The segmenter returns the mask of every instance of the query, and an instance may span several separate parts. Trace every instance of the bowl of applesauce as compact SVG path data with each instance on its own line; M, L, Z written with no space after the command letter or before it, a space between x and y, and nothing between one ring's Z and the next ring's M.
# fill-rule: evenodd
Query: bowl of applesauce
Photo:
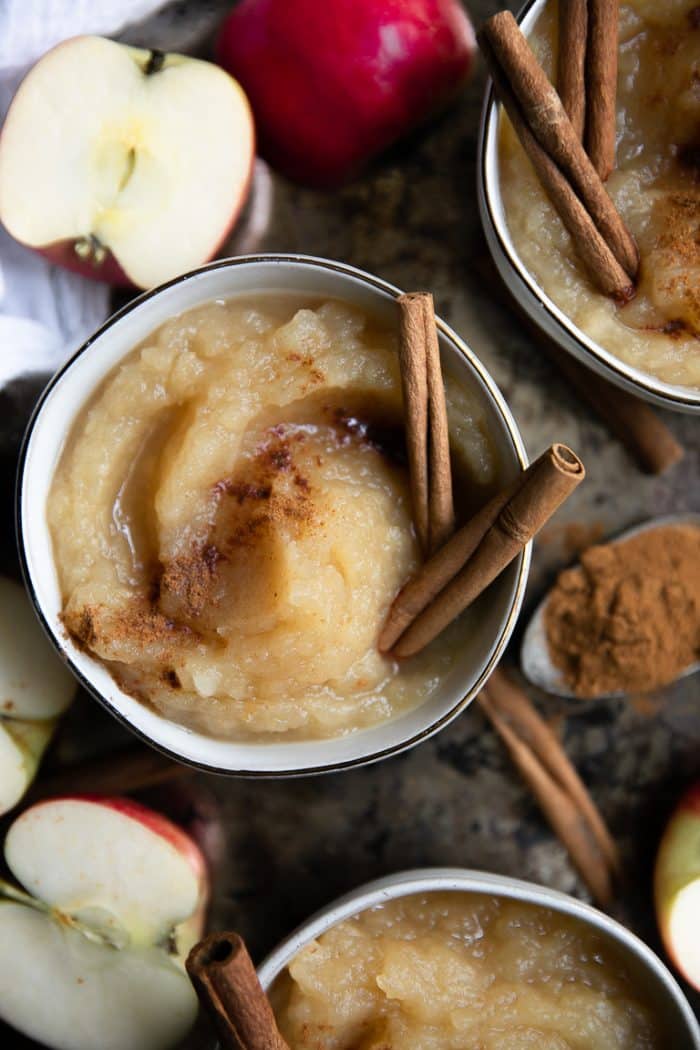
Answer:
M652 403L683 412L700 413L700 184L698 180L697 130L700 120L699 72L700 36L695 0L664 4L640 0L621 0L619 14L616 167L604 185L638 244L641 263L635 296L622 306L597 290L581 266L570 237L544 191L508 119L489 85L482 114L477 183L480 213L489 248L499 272L522 309L547 336L606 379ZM518 21L543 68L553 82L557 50L557 0L531 0L520 13Z
M357 889L314 916L268 956L258 971L290 1050L459 1050L474 1046L482 1050L694 1050L700 1047L700 1028L678 984L657 956L637 937L610 917L571 897L548 888L494 874L451 868L409 871L384 878Z
M397 347L398 289L350 266L302 256L266 255L219 261L145 294L112 317L48 385L28 429L20 463L17 511L23 572L38 615L57 649L86 687L131 729L174 758L220 773L289 775L348 767L390 755L425 738L455 717L479 691L511 635L523 596L529 561L529 547L476 603L420 654L400 662L378 652L378 633L397 590L420 562L411 516ZM517 426L494 383L474 353L443 322L438 321L458 515L466 519L527 462Z

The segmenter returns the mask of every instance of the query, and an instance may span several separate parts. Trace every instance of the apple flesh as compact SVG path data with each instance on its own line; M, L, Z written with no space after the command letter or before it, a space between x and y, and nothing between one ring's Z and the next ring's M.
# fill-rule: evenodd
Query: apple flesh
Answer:
M17 804L33 779L42 755L51 738L59 717L71 703L76 687L74 678L53 651L42 631L24 589L12 580L0 576L0 816Z
M664 832L657 855L654 877L654 891L657 920L664 945L675 966L690 984L700 991L700 781L682 797Z
M100 37L84 36L66 40L42 57L22 82L10 106L0 138L0 219L16 240L47 255L51 260L92 277L149 289L211 259L230 231L247 197L254 156L254 133L249 104L239 85L217 65L188 57L129 47Z
M176 1045L193 1025L197 1015L197 999L174 947L180 930L186 930L188 938L202 934L191 925L208 890L205 863L196 845L166 818L130 800L84 797L49 800L31 807L14 822L5 841L5 858L9 869L31 896L8 885L0 886L0 1017L23 1033L56 1050L165 1050Z
M217 42L217 59L239 81L251 100L263 154L281 173L310 186L334 186L355 173L364 163L443 106L454 95L472 68L475 45L473 29L460 0L310 0L242 0L225 21Z

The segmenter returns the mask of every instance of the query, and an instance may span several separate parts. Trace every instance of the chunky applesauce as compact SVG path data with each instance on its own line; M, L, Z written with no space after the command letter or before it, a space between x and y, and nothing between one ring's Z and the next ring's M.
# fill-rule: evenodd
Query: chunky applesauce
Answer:
M397 589L418 564L404 457L401 393L395 335L340 302L305 305L283 296L250 301L213 302L172 319L132 352L104 382L75 423L56 472L47 505L64 604L63 622L76 642L106 664L119 685L169 718L214 736L234 738L274 734L309 738L335 736L385 720L424 701L450 670L455 643L469 627L468 615L424 654L400 667L377 652L377 634ZM496 466L481 413L471 393L446 381L452 444L463 490L478 502L490 491Z
M662 1050L661 1033L610 944L579 922L546 909L506 899L467 893L433 893L395 899L335 926L300 951L273 987L271 997L280 1029L292 1050L571 1050Z
M700 15L697 0L626 0L620 5L619 60L617 103L617 166L605 185L639 246L641 262L637 295L622 308L594 288L579 262L570 237L543 190L507 118L501 118L500 177L506 221L517 253L545 293L588 337L626 363L673 385L700 387ZM548 3L528 40L549 75L554 76L556 48L556 4Z

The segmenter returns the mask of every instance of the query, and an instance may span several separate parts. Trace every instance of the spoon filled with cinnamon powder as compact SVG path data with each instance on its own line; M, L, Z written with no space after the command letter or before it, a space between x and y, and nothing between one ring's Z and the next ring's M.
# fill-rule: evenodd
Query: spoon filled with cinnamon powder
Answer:
M582 553L578 564L561 572L555 584L535 612L525 632L521 653L522 672L533 684L558 695L590 699L644 692L663 686L700 669L700 515L689 514L652 520L625 532L610 543L591 547Z

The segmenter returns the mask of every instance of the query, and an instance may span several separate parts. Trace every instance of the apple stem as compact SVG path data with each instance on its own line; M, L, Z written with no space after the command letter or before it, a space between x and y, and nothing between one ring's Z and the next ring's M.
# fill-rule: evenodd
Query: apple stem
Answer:
M156 49L152 49L148 60L144 69L144 74L147 76L157 73L162 69L165 59L165 53Z

